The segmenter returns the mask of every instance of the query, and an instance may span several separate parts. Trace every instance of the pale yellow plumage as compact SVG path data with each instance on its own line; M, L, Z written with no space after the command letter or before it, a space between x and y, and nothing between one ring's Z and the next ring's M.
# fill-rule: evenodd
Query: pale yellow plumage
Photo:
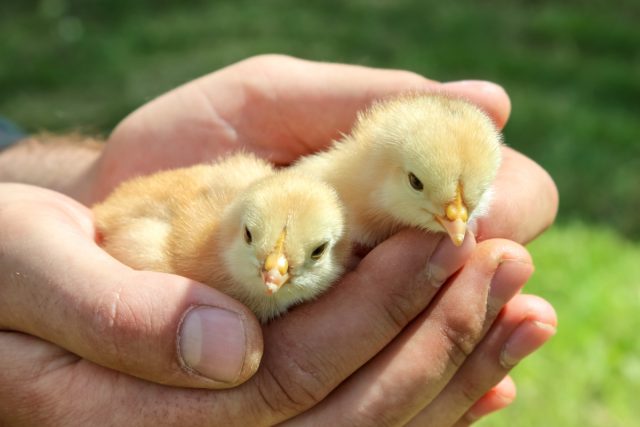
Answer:
M292 168L321 178L335 187L347 208L353 240L370 247L385 239L402 227L411 226L433 231L447 232L456 245L462 243L467 224L487 211L491 193L490 187L496 175L501 159L501 136L491 119L477 107L463 100L442 95L409 94L376 103L359 115L352 132L336 143L327 151L302 159Z
M239 154L212 165L202 165L167 171L129 181L119 186L107 200L93 208L99 243L116 258L134 268L179 274L215 287L238 299L254 311L261 321L266 321L282 313L291 305L313 298L328 288L343 270L350 247L341 204L335 191L326 184L294 171L275 171L271 165L250 155Z

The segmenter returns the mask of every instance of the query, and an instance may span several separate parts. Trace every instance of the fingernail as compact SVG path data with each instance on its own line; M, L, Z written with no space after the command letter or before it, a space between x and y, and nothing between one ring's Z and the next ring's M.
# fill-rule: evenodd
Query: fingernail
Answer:
M238 378L245 360L246 346L246 340L243 322L237 314L228 310L207 306L199 306L188 310L181 325L179 340L179 349L183 362L187 367L208 378L227 383L234 383Z
M429 260L426 271L427 280L431 283L431 285L437 288L441 287L446 280L461 266L460 256L457 256L457 253L463 250L468 249L468 245L473 245L475 241L472 235L467 233L461 247L456 247L449 237L442 238Z
M489 313L496 314L519 290L524 284L524 280L520 283L513 283L517 280L521 278L526 280L534 269L530 262L519 259L506 259L501 261L492 278L488 295L487 307ZM522 273L524 268L529 268L530 272L523 277Z
M505 368L509 369L513 367L526 356L532 353L539 348L553 336L556 332L556 327L553 325L533 320L524 320L511 335L505 344L500 355L500 364Z

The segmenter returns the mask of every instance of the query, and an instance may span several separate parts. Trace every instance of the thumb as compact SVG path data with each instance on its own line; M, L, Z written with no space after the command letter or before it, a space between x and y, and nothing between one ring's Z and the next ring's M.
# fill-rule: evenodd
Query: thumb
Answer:
M3 225L2 236L3 256L0 260L0 329L19 331L42 338L100 365L154 382L178 386L208 388L225 388L244 382L257 370L263 349L261 328L254 316L246 307L223 293L191 280L173 275L133 270L116 261L94 243L89 210L54 192L38 189L29 197L14 197L10 204L4 190L0 199L0 221ZM15 185L12 189L30 192L30 187Z

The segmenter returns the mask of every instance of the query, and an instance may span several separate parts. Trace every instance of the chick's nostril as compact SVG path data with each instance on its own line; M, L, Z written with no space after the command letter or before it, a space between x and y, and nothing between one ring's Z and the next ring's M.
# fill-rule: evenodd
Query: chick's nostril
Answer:
M287 272L289 267L287 257L280 253L275 252L268 255L265 261L264 266L264 270L268 271L276 269L278 271L283 275Z
M460 213L459 214L459 210L456 205L450 204L446 207L446 217L450 220L452 221L459 217Z

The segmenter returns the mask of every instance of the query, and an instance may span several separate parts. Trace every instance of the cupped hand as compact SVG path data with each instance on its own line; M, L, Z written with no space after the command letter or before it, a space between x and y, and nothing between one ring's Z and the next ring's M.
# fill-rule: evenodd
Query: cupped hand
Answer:
M112 134L81 196L81 201L94 202L102 199L120 182L136 175L208 161L232 151L241 150L251 151L278 164L289 164L301 156L326 148L343 133L349 132L357 113L377 99L408 91L445 92L466 98L483 108L501 128L506 124L511 108L509 98L499 85L482 81L468 81L440 83L407 71L375 69L350 65L312 62L279 55L265 55L248 59L188 83L148 103L124 119ZM536 163L510 148L504 148L504 160L495 184L496 197L489 216L480 220L476 232L479 240L492 237L503 237L522 243L530 241L554 221L558 203L557 189L548 174Z
M222 388L240 384L255 372L263 350L260 328L252 313L243 305L227 295L203 285L179 276L134 270L120 263L103 251L94 241L95 232L90 211L79 203L58 193L37 187L15 184L0 184L0 238L1 244L0 273L0 329L17 331L47 340L83 358L105 367L153 381L181 386ZM218 365L208 370L206 376L197 374L198 366L193 350L196 343L212 350ZM209 336L199 336L202 328L194 314L202 313L203 307L211 308Z
M502 380L511 365L551 337L556 318L549 304L530 296L514 296L532 271L527 253L515 243L493 239L502 236L526 243L552 222L558 202L552 181L535 163L507 149L497 188L498 196L487 220L478 224L479 245L469 241L461 251L415 231L403 232L373 250L352 273L318 301L302 306L262 330L243 306L215 290L177 276L134 271L119 264L95 246L89 211L63 196L32 187L2 186L0 279L0 362L7 368L0 378L0 419L39 425L97 423L212 425L268 425L280 422L309 423L321 421L335 410L345 416L338 424L364 423L381 415L392 425L436 419L431 425L462 424L506 405L514 392L511 382ZM134 112L115 130L85 189L83 201L99 200L119 182L135 174L205 161L235 149L251 150L284 165L304 154L321 148L350 127L356 112L376 98L407 90L446 90L478 102L502 127L509 114L509 100L498 86L481 82L435 83L409 72L315 63L276 55L250 59L180 87ZM503 276L500 297L487 305L495 277ZM436 287L464 265L439 294ZM525 194L515 184L519 179L532 190ZM166 385L218 389L183 389ZM61 383L67 393L59 393Z
M0 420L11 425L271 425L285 421L293 424L358 425L382 419L390 426L429 419L429 426L462 423L508 403L508 382L488 393L513 365L552 336L556 317L549 305L532 297L514 297L533 270L526 250L507 240L491 239L476 245L470 237L462 248L454 248L448 239L411 230L401 232L373 250L328 293L262 328L243 306L215 290L180 277L128 269L105 254L95 245L89 210L62 195L40 188L2 183L0 193L2 257L0 261L0 357ZM261 331L266 343L262 354Z

